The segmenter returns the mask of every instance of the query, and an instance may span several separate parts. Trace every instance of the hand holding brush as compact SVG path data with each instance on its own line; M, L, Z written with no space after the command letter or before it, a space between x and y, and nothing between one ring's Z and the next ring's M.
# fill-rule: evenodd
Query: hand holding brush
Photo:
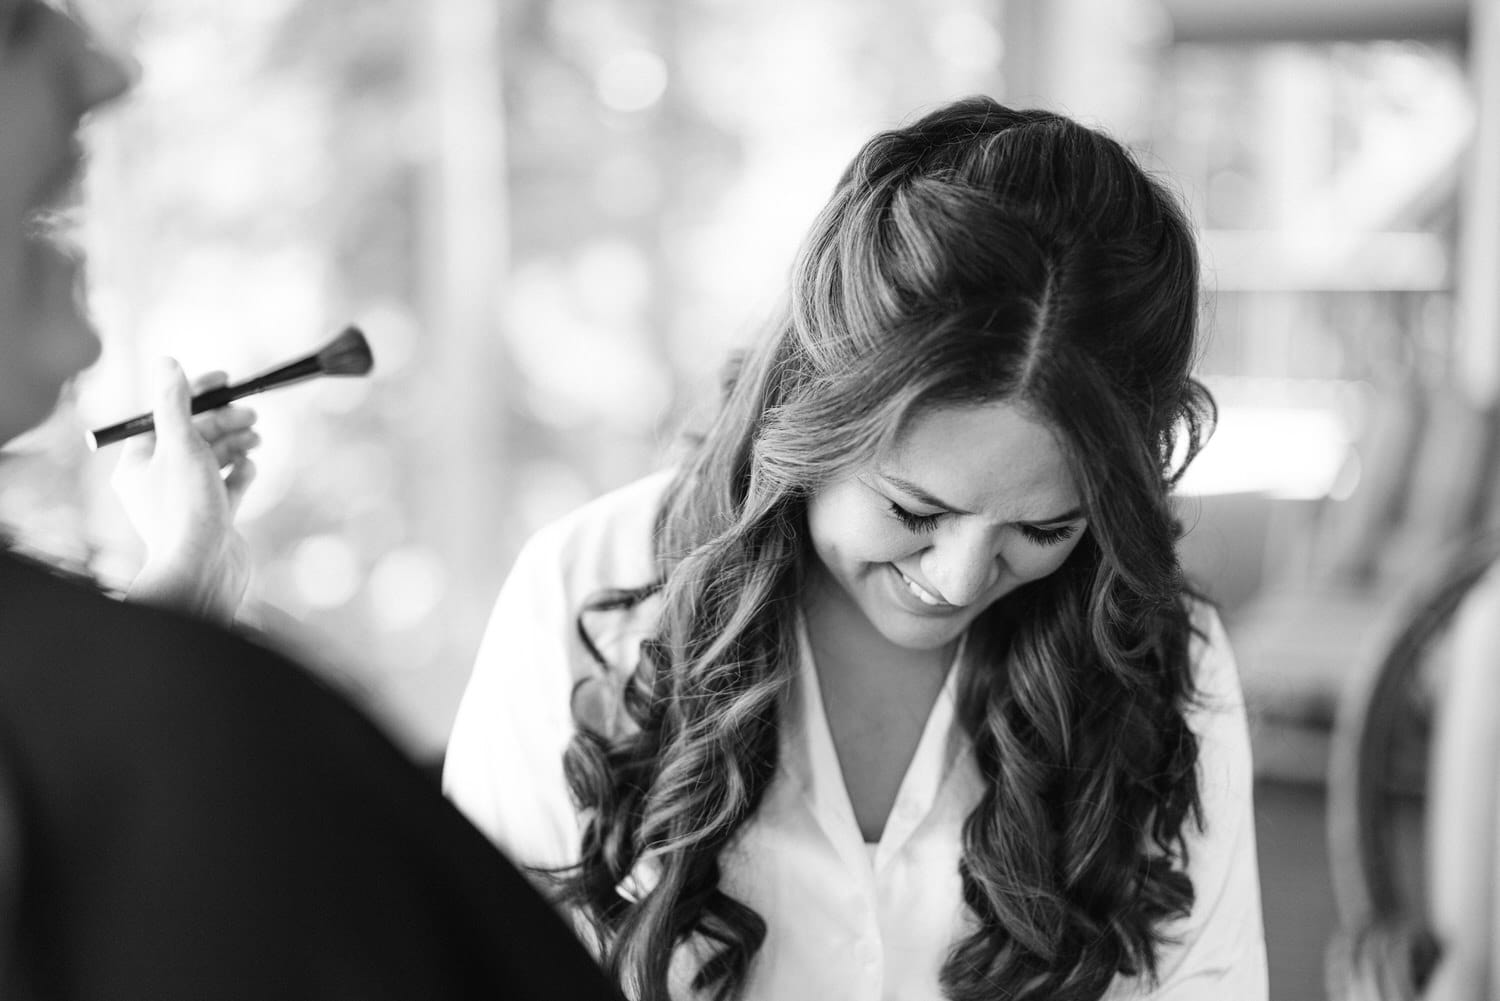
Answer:
M226 624L234 619L253 573L250 547L235 525L237 511L258 471L251 454L260 444L254 411L242 405L229 405L194 415L189 412L190 398L224 387L228 379L223 372L204 373L189 382L174 359L161 357L153 366L150 378L154 431L124 441L110 482L126 516L143 543L142 561L125 594L132 601L165 607Z
M275 368L241 383L219 387L193 396L191 403L191 413L195 414L225 406L243 397L319 376L350 376L367 374L373 366L373 356L365 336L357 327L350 325L321 349L307 356ZM89 436L91 447L96 449L155 429L151 413L145 413L113 425L92 431Z

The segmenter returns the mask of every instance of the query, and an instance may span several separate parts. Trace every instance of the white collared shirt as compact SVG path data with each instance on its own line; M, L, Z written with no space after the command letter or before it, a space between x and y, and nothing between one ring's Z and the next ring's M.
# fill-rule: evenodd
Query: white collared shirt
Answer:
M721 889L765 918L768 936L750 971L746 1001L939 1001L938 973L951 946L972 930L972 917L961 902L961 824L982 796L982 781L955 707L957 671L952 669L927 721L877 846L864 843L845 788L804 632L797 680L781 721L779 770L757 811L721 856ZM582 603L602 588L639 586L655 576L650 531L667 474L658 474L593 502L540 532L524 548L499 596L452 732L444 772L444 790L475 824L521 865L554 866L576 861L580 830L562 773L561 754L575 731L569 703L574 682L597 671L575 632ZM1193 912L1167 929L1177 943L1160 954L1158 989L1132 978L1116 977L1107 999L1265 1001L1267 976L1254 836L1248 732L1234 662L1217 616L1205 608L1202 621L1209 639L1194 646L1196 678L1205 706L1189 716L1200 743L1200 784L1206 823L1202 834L1189 826L1189 872L1197 894ZM649 635L657 609L651 601L629 614L590 618L591 634L611 664L634 665L640 640ZM691 960L674 963L674 993L686 999Z

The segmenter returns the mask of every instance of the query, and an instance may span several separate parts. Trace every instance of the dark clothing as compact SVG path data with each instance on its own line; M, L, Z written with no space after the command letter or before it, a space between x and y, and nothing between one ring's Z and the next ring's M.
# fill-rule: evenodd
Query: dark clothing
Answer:
M75 1001L256 1001L513 998L600 999L616 997L571 931L524 879L441 795L434 783L344 698L283 657L227 633L165 613L123 603L0 553L0 767L8 771L22 836L19 949L24 982L35 998Z

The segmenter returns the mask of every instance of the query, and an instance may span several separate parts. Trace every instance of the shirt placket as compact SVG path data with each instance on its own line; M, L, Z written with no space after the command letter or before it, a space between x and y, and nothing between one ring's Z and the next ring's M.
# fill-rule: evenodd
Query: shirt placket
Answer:
M931 812L955 752L954 727L958 655L932 709L872 860L860 833L827 723L811 650L804 629L799 637L801 652L795 714L783 731L783 758L802 784L806 802L831 846L845 878L846 890L859 898L848 945L860 983L850 998L883 998L887 981L887 944L911 916L908 911L914 889L902 868L901 851Z
M852 970L857 982L848 984L847 999L881 999L884 988L884 953L875 870L854 815L825 716L810 649L804 631L800 636L801 654L795 706L782 731L783 760L802 787L803 800L824 835L830 851L829 866L838 870L841 891L850 897L849 922L845 927L844 956L852 958Z

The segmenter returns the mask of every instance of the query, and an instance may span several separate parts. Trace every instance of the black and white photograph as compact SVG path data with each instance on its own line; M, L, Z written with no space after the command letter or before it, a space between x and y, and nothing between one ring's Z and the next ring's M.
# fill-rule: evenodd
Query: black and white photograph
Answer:
M53 1001L1489 1001L1500 996L1500 43L1497 0L0 0L0 1000Z

